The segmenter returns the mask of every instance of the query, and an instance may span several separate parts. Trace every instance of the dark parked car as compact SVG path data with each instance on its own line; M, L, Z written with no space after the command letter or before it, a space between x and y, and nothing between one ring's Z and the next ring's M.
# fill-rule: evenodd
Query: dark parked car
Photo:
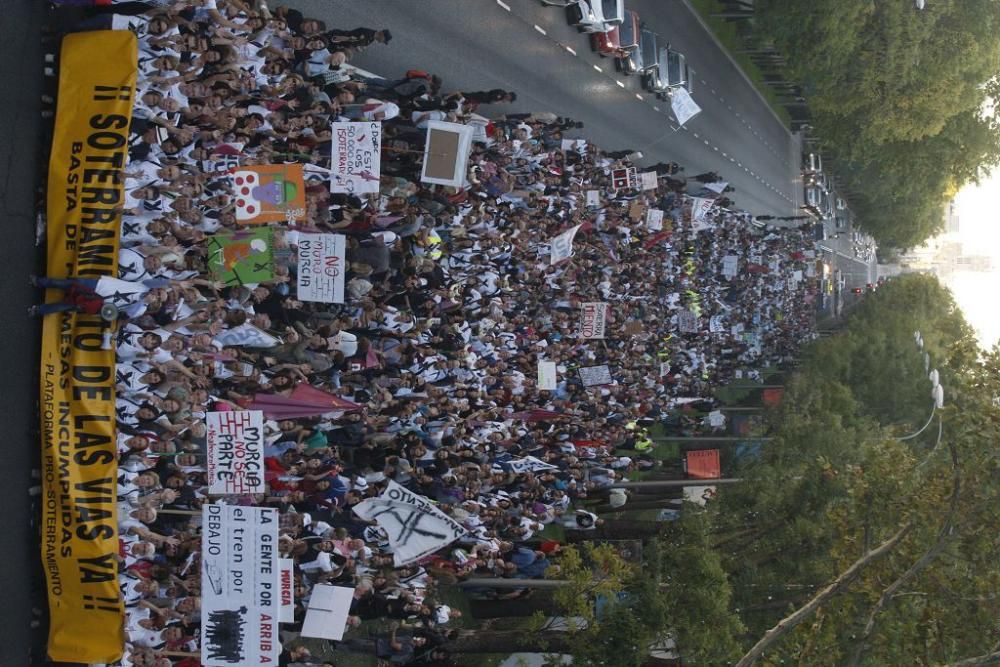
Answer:
M642 26L640 30L639 48L633 50L624 58L619 61L623 74L641 73L650 68L656 66L658 49L658 37L654 32Z

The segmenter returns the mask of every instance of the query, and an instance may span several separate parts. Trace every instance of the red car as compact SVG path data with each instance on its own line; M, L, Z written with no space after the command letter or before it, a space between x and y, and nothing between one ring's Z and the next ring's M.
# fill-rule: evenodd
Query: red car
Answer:
M614 26L610 31L599 33L591 33L591 48L603 57L626 58L629 52L638 47L639 42L640 26L638 13L626 9L623 24Z

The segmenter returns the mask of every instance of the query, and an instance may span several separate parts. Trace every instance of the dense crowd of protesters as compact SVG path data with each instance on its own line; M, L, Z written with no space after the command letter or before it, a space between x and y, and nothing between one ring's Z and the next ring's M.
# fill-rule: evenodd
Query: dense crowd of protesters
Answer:
M267 422L267 494L226 498L227 503L268 505L281 510L281 554L295 560L296 623L284 626L284 664L314 661L294 639L315 582L355 587L350 625L377 618L406 622L390 635L344 641L336 650L365 652L398 664L440 658L455 611L440 602L439 586L468 576L541 577L559 546L537 537L548 523L584 531L598 521L579 504L587 498L607 498L610 485L651 462L636 422L647 423L696 398L711 406L711 389L785 360L811 335L813 243L800 231L769 229L724 206L723 188L700 193L717 201L706 217L693 215L689 186L675 165L661 165L656 189L612 188L612 170L629 166L626 154L608 154L582 141L564 142L583 125L551 113L501 114L516 94L502 90L449 92L439 77L412 70L396 80L360 77L348 63L363 49L386 48L393 36L385 29L340 29L281 6L266 18L239 0L145 1L89 9L82 29L128 29L140 36L139 86L131 132L118 280L38 282L67 289L67 300L35 311L88 310L112 301L124 317L117 335L121 589L127 608L125 665L194 665L199 647L200 521L193 513L205 500L205 414L209 410L241 410L307 385L355 403L359 409ZM277 226L274 281L227 287L208 276L206 242L214 234L236 227L232 175L218 164L330 163L331 120L382 120L384 136L380 193L363 197L332 195L325 180L307 183L305 223ZM465 538L419 563L396 569L385 536L350 508L380 493L390 478L431 500L469 530ZM296 300L296 240L301 231L338 232L349 238L345 305ZM478 125L465 189L430 187L420 182L420 156L429 119ZM580 303L610 303L606 339L580 338ZM550 266L549 239L580 224L571 259ZM606 363L613 384L584 387L577 369ZM538 361L557 362L557 389L537 389ZM513 472L511 462L530 455L548 465L533 472ZM649 229L644 213L651 207L665 212L662 229ZM737 269L724 274L723 263L734 255Z

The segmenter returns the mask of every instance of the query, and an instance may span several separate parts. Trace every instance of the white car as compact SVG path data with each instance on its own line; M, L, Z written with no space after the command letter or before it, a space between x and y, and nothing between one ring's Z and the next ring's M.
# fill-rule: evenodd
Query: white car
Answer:
M582 32L592 33L597 32L606 32L614 27L623 23L625 16L624 0L573 0L566 5L567 16L570 23L574 25Z

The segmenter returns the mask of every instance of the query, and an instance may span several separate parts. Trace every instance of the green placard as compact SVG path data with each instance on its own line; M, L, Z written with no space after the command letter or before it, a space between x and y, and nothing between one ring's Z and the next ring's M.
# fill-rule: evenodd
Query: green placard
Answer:
M213 279L224 282L228 285L237 285L270 281L274 279L273 229L266 227L214 234L207 241L209 271Z

